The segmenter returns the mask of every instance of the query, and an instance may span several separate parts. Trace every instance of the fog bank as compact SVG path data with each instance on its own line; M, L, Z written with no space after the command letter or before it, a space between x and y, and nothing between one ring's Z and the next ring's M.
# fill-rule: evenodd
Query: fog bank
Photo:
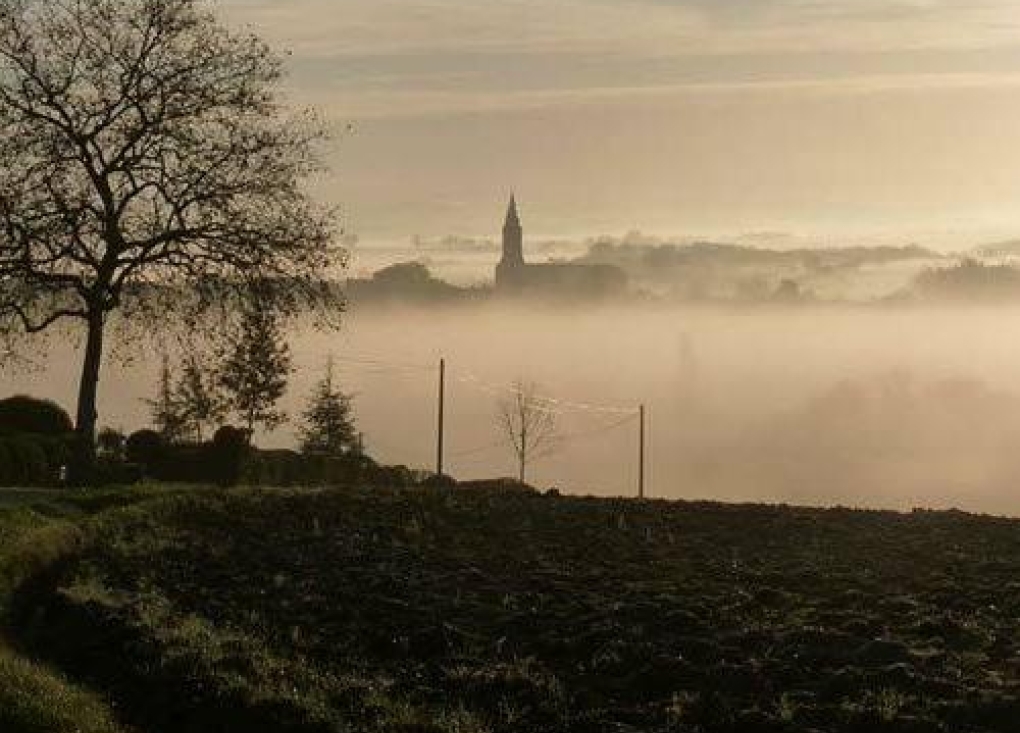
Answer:
M659 497L904 508L945 507L1020 515L1020 457L1014 457L1020 440L1020 342L1010 335L1020 323L1020 307L904 308L790 308L515 307L490 304L459 308L363 310L350 315L342 332L328 336L295 329L291 338L297 367L285 405L294 417L331 355L345 388L352 393L368 450L382 461L426 468L434 464L437 364L444 357L449 363L447 465L461 479L513 474L512 453L503 444L495 418L496 402L517 378L537 382L543 394L556 399L563 445L533 468L533 483L579 494L630 495L637 490L637 426L633 410L645 403L650 411L649 479L651 492ZM109 361L101 387L101 423L131 431L147 425L145 398L155 392L155 357L128 364ZM3 375L0 393L24 392L51 397L72 408L79 357L69 343L53 347L44 370ZM257 441L264 446L291 447L294 423Z

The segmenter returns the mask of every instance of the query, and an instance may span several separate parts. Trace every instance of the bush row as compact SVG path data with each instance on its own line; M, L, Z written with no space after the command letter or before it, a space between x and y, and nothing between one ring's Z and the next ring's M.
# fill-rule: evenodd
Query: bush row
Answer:
M212 441L199 444L166 444L156 432L142 431L129 437L126 446L127 466L138 466L140 474L159 481L186 483L212 483L224 486L240 484L282 487L344 485L353 484L404 487L421 483L428 475L405 468L381 466L367 456L357 455L336 456L300 453L288 450L260 450L249 447L242 432L228 426L219 430Z
M0 434L0 487L45 487L57 485L60 479L61 466L65 466L70 456L71 442L69 437L52 436L39 434L19 433Z

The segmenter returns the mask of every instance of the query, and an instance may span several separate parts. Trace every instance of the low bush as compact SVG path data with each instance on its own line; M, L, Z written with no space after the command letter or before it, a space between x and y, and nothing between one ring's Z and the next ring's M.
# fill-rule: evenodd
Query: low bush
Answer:
M0 432L9 433L27 433L39 435L65 436L73 431L73 424L67 412L54 402L25 396L16 396L0 400Z
M67 442L61 438L23 433L0 435L0 485L7 487L42 487L55 485L58 481L60 466L65 464L67 453Z
M145 471L141 465L122 461L112 458L100 458L93 470L93 483L98 486L130 486L138 483L143 480Z
M168 445L158 433L147 429L134 433L126 440L125 457L128 464L115 479L103 472L100 484L132 483L143 477L171 483L213 484L224 487L239 485L286 487L358 485L403 488L419 485L428 480L432 474L414 471L404 466L381 466L369 457L357 454L337 455L299 453L291 450L260 450L250 447L245 431L229 426L225 426L217 431L211 442ZM446 477L439 483L446 487L457 485L455 481Z
M5 487L13 485L14 481L13 457L11 451L4 442L0 439L0 486Z
M160 434L152 430L142 430L132 434L125 440L125 457L128 462L142 466L145 471L162 461L166 452L166 443Z
M239 482L244 462L250 451L247 434L242 430L229 426L222 426L214 435L207 457L211 470L211 479L219 486L233 486Z

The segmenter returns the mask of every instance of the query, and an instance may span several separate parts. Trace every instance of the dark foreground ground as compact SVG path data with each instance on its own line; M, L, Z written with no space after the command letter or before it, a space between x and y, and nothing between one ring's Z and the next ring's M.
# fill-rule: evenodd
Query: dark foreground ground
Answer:
M145 733L228 731L387 731L457 733L528 731L1020 731L1020 523L951 513L896 514L551 498L525 494L422 492L257 493L181 495L98 514L62 559L20 585L7 615L18 653L35 657L104 700L126 726Z

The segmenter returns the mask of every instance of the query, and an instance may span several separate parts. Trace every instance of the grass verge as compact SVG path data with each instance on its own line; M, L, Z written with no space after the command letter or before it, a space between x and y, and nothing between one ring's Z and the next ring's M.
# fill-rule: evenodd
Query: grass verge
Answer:
M0 612L6 617L12 610L13 594L53 572L61 563L83 551L86 533L81 525L98 512L147 500L161 493L155 486L136 489L112 490L83 493L48 491L0 492ZM126 733L106 698L84 689L50 666L32 661L3 640L9 629L0 630L0 730L4 733Z

